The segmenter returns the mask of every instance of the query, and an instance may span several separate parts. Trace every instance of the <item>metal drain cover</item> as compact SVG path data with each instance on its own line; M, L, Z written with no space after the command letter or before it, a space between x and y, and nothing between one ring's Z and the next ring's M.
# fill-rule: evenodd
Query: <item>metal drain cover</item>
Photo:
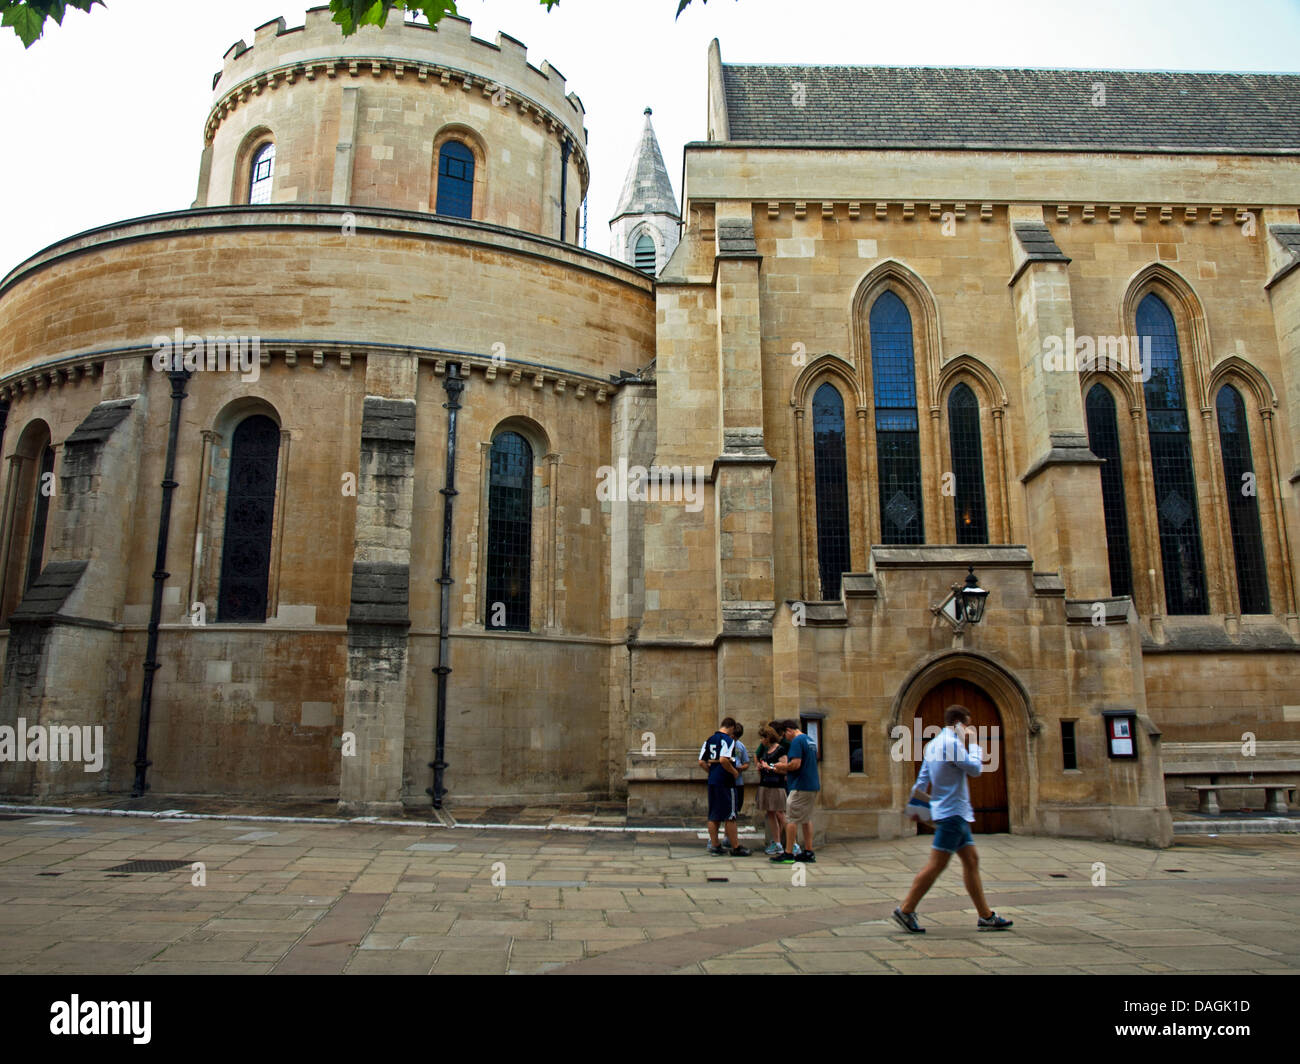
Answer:
M181 868L188 868L193 862L189 860L134 860L105 869L106 872L119 873L150 873L169 872Z

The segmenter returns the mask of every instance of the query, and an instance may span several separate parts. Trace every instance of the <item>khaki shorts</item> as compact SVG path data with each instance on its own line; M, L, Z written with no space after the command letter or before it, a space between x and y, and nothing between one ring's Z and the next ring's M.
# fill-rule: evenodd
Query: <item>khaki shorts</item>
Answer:
M789 791L786 800L786 815L789 822L793 824L803 824L811 821L818 792L812 791Z

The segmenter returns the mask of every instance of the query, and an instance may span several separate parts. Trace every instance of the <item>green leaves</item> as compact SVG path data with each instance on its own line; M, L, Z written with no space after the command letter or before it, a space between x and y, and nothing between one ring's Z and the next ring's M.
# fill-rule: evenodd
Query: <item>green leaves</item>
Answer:
M344 36L351 36L362 26L371 25L379 27L384 26L391 11L395 9L408 10L425 15L430 24L435 24L448 15L457 15L455 0L330 0L333 21L340 25ZM552 5L559 0L551 0Z
M432 26L447 16L458 15L455 0L328 0L333 21L339 24L344 36L350 36L363 26L384 27L391 12L395 9L423 14ZM89 12L96 5L105 6L104 0L0 0L0 25L13 28L27 48L41 37L46 19L52 19L60 26L67 8ZM548 12L558 6L561 0L538 0ZM691 4L692 0L678 0L677 17Z
M103 7L103 0L0 0L0 26L13 28L26 47L30 47L42 34L45 20L50 17L60 26L67 7L88 12L96 3Z
M17 7L5 11L0 21L0 25L13 27L18 34L25 47L29 47L41 35L44 16L27 7Z

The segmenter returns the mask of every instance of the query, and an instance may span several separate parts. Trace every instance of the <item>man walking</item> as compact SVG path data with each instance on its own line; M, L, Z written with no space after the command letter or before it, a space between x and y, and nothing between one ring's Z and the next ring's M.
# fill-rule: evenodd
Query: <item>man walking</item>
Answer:
M724 856L726 852L719 843L719 824L725 824L731 856L742 857L749 856L751 852L739 845L736 817L737 810L735 780L740 775L735 765L735 742L733 735L738 726L733 718L727 716L721 722L718 729L701 747L699 761L700 767L708 772L708 811L709 855Z
M801 731L797 720L787 719L781 723L789 748L785 758L773 764L760 765L788 777L790 787L786 801L787 822L785 832L784 849L769 858L774 863L792 864L796 861L814 863L816 859L812 848L813 834L812 819L818 793L820 789L817 745ZM795 842L799 827L802 827L803 846L796 854Z
M982 772L982 751L973 741L974 729L970 728L970 712L960 705L952 705L945 710L945 727L925 748L922 766L912 793L929 787L935 831L929 863L918 874L901 906L893 910L893 919L909 933L924 933L915 916L916 907L947 865L953 853L957 853L962 864L965 887L979 914L977 930L1006 930L1014 923L1000 917L987 905L978 869L978 857L969 825L974 821L967 779Z

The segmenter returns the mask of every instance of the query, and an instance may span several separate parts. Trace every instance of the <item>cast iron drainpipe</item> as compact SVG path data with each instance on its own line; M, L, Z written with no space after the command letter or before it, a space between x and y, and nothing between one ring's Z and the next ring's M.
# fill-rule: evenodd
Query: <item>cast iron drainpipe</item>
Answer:
M444 794L443 777L447 764L444 759L447 698L447 677L453 671L448 664L450 611L450 589L454 582L451 576L451 559L454 497L458 494L455 488L456 431L457 413L461 408L459 400L464 388L464 381L459 375L457 363L449 363L443 385L449 400L442 405L448 410L447 447L445 487L439 490L444 498L442 564L440 579L440 621L437 665L433 670L437 677L435 761L428 763L434 770L433 786L425 790L432 798L434 809L441 809Z
M561 198L560 196L561 215L560 238L561 242L567 242L566 230L567 224L567 164L571 151L571 143L566 136L562 142Z
M148 741L154 673L161 667L157 661L157 649L164 585L170 574L165 569L173 491L178 486L174 479L176 453L182 402L186 396L185 386L190 376L190 370L169 370L172 402L164 473L154 575L154 583L142 690L133 797L142 797L147 789L146 772L151 763L147 758Z

